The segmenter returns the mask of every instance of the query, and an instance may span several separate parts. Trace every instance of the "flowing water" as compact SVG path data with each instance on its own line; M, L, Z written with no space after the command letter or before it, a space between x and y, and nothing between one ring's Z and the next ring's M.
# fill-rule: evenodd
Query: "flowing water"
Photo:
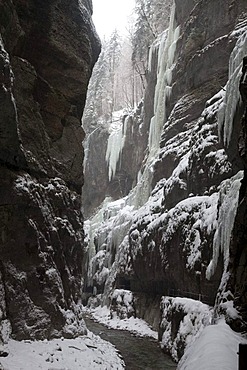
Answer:
M87 316L84 318L88 329L95 334L100 336L101 338L110 342L115 346L122 356L125 362L127 370L167 370L176 369L176 364L172 361L170 357L164 354L155 340L148 338L143 338L137 337L127 331L110 329L94 321Z

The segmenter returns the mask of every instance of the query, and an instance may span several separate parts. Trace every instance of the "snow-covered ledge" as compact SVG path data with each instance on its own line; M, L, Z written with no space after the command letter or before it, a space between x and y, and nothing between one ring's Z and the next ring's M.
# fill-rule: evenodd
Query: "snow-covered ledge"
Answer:
M207 326L202 332L196 342L191 343L188 347L184 355L178 365L178 370L209 370L213 369L222 370L238 370L238 349L239 343L247 343L247 340L245 339L239 334L235 332L226 324L223 318L218 321L218 324Z
M187 347L196 340L204 328L205 327L211 324L212 318L212 308L205 304L199 301L187 298L174 297L162 297L161 304L161 315L162 315L159 334L159 339L161 342L161 346L165 352L169 353L176 362L179 361Z

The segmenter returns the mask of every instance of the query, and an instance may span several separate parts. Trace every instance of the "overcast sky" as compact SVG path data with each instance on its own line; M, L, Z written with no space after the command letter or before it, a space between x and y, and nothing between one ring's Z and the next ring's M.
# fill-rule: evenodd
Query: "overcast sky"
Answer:
M116 27L121 33L124 33L128 24L128 19L133 9L136 0L93 0L93 20L100 38L103 38L104 36L108 37Z

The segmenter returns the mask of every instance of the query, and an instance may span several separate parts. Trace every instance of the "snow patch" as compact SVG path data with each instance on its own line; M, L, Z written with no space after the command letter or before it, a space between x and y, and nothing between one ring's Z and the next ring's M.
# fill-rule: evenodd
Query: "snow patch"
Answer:
M75 339L60 339L37 341L21 341L21 342L10 340L3 350L9 353L8 357L1 357L1 363L5 370L40 370L63 369L84 370L99 369L103 370L108 369L116 369L120 370L125 368L123 360L119 356L114 346L108 342L105 341L88 331L87 335L79 337Z
M204 328L206 326L210 324L212 319L212 310L209 306L202 303L201 302L186 298L179 298L163 297L161 301L161 306L162 318L160 327L162 331L161 347L169 350L174 360L178 362L182 349L180 348L185 348L194 343Z
M158 333L152 330L144 320L132 317L124 319L121 319L115 315L112 317L110 310L106 305L102 307L98 307L90 311L95 320L106 326L110 328L122 330L127 330L138 336L145 336L150 337L156 339L158 338Z
M210 325L204 328L199 337L196 341L190 344L178 365L178 370L210 370L214 369L221 370L238 370L238 349L239 343L247 343L247 340L235 332L227 325L222 318L216 325Z

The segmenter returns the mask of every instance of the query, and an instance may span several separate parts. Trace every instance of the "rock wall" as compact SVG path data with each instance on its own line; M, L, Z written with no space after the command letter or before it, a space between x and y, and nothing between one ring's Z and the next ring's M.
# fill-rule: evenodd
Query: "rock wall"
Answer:
M104 206L103 212L105 217L101 220L94 237L96 255L91 259L90 280L101 289L105 284L103 301L109 305L113 288L126 289L153 299L155 308L157 299L163 295L190 298L215 307L215 316L223 312L229 314L229 319L242 329L246 311L246 284L241 282L246 276L245 230L243 223L245 212L244 203L238 208L240 187L240 201L245 199L245 183L242 179L244 166L238 151L238 138L240 134L243 105L239 100L238 85L240 77L239 67L246 52L246 1L176 1L168 31L163 33L150 48L152 55L149 70L150 93L151 102L144 99L144 111L149 118L147 146L137 185L123 200ZM242 315L231 316L233 300L243 314L239 326L236 319ZM185 341L181 339L177 359L183 354ZM242 135L241 153L245 155L245 128ZM174 315L174 328L182 320ZM107 273L99 282L98 275L106 269ZM230 238L234 227L235 242ZM145 313L139 311L140 317L144 317ZM229 281L229 269L233 274ZM130 150L128 158L133 158ZM162 327L164 333L169 329ZM231 282L231 290L227 290ZM156 321L151 318L149 323Z
M212 2L190 2L185 10L184 4L177 0L175 19L180 28L180 36L177 42L176 61L172 68L172 86L170 95L166 102L166 116L163 122L159 157L154 162L153 197L143 209L138 211L130 230L128 251L130 259L125 258L120 271L134 271L131 275L123 273L124 278L129 275L130 285L134 290L169 294L170 289L183 290L180 294L193 297L200 294L204 297L204 301L213 305L221 279L223 267L221 258L217 258L214 270L211 269L217 237L216 230L220 228L221 223L227 223L227 220L220 220L219 209L224 207L223 197L227 194L226 199L232 195L226 179L232 178L232 185L235 181L239 190L241 175L237 178L232 176L242 168L233 140L230 153L226 152L218 136L218 112L222 103L224 92L220 88L228 81L228 66L231 53L241 33L243 14L246 9L244 2L233 3L227 2L218 3ZM209 17L216 5L215 17ZM237 200L232 200L236 210ZM234 164L229 162L231 158L235 158ZM157 200L162 197L161 206ZM158 198L155 202L155 192ZM239 121L236 130L240 127Z
M143 102L141 101L136 109L129 114L124 114L113 121L116 126L116 120L119 120L118 130L114 131L117 142L113 140L113 145L111 149L117 152L111 154L114 160L115 171L113 176L109 177L109 173L111 164L111 160L107 161L107 152L109 152L109 142L114 132L111 132L111 123L102 117L101 121L95 129L90 132L90 124L84 117L83 124L88 133L86 140L85 178L85 182L82 192L82 200L85 217L88 218L92 216L107 196L114 200L126 196L137 183L137 175L145 155L145 150L147 145L149 121L146 116L147 110L143 111ZM130 152L132 156L131 161L129 159ZM121 151L121 142L124 143ZM146 100L150 101L150 98Z
M74 0L69 2L53 0L47 3L37 0L0 1L0 167L0 233L1 335L4 340L6 326L16 339L33 338L41 338L62 335L73 336L86 330L78 324L74 304L80 299L83 270L82 263L84 255L84 238L80 200L81 187L83 183L82 166L83 157L82 142L84 135L81 125L81 117L84 105L89 77L100 50L100 44L91 21L92 6L91 1ZM74 310L74 314L68 315L70 310Z
M246 158L247 139L246 135L247 119L247 86L246 73L247 63L246 56L243 58L242 71L239 86L241 97L240 103L243 109L243 114L241 122L241 129L239 137L239 153L244 165L244 176L240 190L239 203L234 225L232 238L230 246L230 262L229 266L230 278L228 286L233 295L234 305L240 314L234 321L229 317L229 321L234 330L241 331L246 330L247 324L247 247L246 222L245 224L247 208L247 187L246 189L247 181L246 167L247 163Z

